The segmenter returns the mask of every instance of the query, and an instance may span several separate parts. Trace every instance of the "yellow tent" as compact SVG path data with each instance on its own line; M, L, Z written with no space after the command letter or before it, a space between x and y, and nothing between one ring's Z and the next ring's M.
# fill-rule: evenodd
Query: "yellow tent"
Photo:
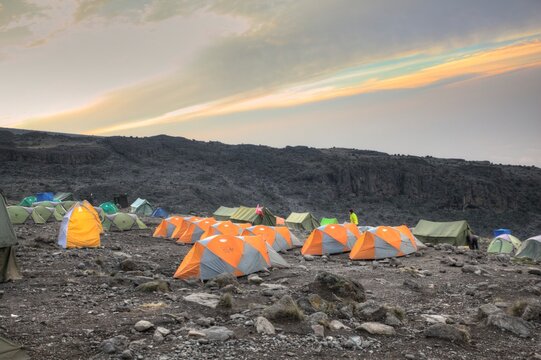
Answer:
M101 222L98 214L92 205L86 201L82 202L79 202L72 207L68 213L64 217L60 229L58 239L58 243L61 247L65 248L100 247L100 235L103 230Z

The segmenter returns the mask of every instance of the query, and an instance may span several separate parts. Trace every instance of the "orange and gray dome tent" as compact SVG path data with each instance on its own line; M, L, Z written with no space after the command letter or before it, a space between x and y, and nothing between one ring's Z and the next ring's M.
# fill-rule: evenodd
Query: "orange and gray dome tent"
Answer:
M248 223L234 223L230 221L221 221L223 222L218 222L209 227L205 233L202 238L208 237L214 235L220 235L218 234L227 235L240 236L246 228L253 226Z
M203 236L206 232L212 225L216 223L216 220L213 218L207 218L194 222L190 222L185 232L178 238L176 242L179 243L192 244L204 238Z
M186 218L175 228L171 237L174 239L178 239L187 229L190 224L194 222L202 220L204 218L193 216L192 217Z
M300 247L303 245L295 235L291 233L287 227L274 227L262 225L257 225L245 229L242 235L248 236L252 236L254 235L262 237L267 243L271 245L274 250L284 252L291 249L295 247Z
M61 247L66 248L100 247L100 235L103 230L101 222L98 214L92 205L86 201L76 203L64 217L61 224L58 239L58 243Z
M369 231L365 231L359 238L351 250L349 258L353 260L370 260L397 257L407 255L417 251L417 247L416 242L397 229L389 226L379 226Z
M173 233L178 226L183 222L188 219L193 217L183 217L178 215L174 215L162 220L153 233L153 237L162 238L172 238Z
M247 236L215 235L196 242L181 263L174 275L174 278L185 279L190 279L194 278L204 280L211 279L223 273L229 273L238 277L265 270L273 266L279 266L288 267L287 262L276 252L259 236Z
M302 255L313 255L334 254L346 252L349 252L354 245L360 235L358 228L354 224L348 223L343 224L334 224L324 225L319 227L313 231L305 242L301 250Z

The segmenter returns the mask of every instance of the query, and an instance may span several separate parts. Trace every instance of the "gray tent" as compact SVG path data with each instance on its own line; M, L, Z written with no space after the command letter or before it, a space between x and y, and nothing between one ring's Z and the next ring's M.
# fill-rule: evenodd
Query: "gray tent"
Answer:
M16 261L15 252L13 246L17 244L17 239L11 223L3 196L0 194L0 282L5 282L11 280L16 280L22 278Z
M522 243L515 256L518 258L528 258L535 261L541 260L541 235L539 235L528 239Z
M21 346L14 343L0 336L0 359L5 360L25 360L29 359L29 358L25 350L23 350Z

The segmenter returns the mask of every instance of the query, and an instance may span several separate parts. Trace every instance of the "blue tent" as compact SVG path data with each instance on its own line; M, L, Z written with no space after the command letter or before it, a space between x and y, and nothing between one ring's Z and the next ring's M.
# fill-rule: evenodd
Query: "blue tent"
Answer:
M54 193L50 192L41 192L36 194L36 202L47 201L54 201Z
M510 234L513 232L509 229L500 228L500 229L493 230L493 233L494 237L495 237L506 234Z
M163 218L167 218L169 215L167 211L160 207L159 207L155 209L151 215L153 217Z

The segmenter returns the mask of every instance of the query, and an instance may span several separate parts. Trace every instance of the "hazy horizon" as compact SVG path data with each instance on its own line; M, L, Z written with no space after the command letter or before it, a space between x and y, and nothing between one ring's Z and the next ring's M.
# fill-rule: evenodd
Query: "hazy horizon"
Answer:
M506 164L541 166L541 4L534 0L507 1L503 0L445 1L412 0L380 2L343 0L316 3L310 0L261 2L236 0L228 1L181 2L158 0L68 0L61 2L45 0L0 1L0 79L0 127L82 134L140 136L167 135L237 144L258 144L279 147L302 145L319 148L342 147L402 154L483 161Z

